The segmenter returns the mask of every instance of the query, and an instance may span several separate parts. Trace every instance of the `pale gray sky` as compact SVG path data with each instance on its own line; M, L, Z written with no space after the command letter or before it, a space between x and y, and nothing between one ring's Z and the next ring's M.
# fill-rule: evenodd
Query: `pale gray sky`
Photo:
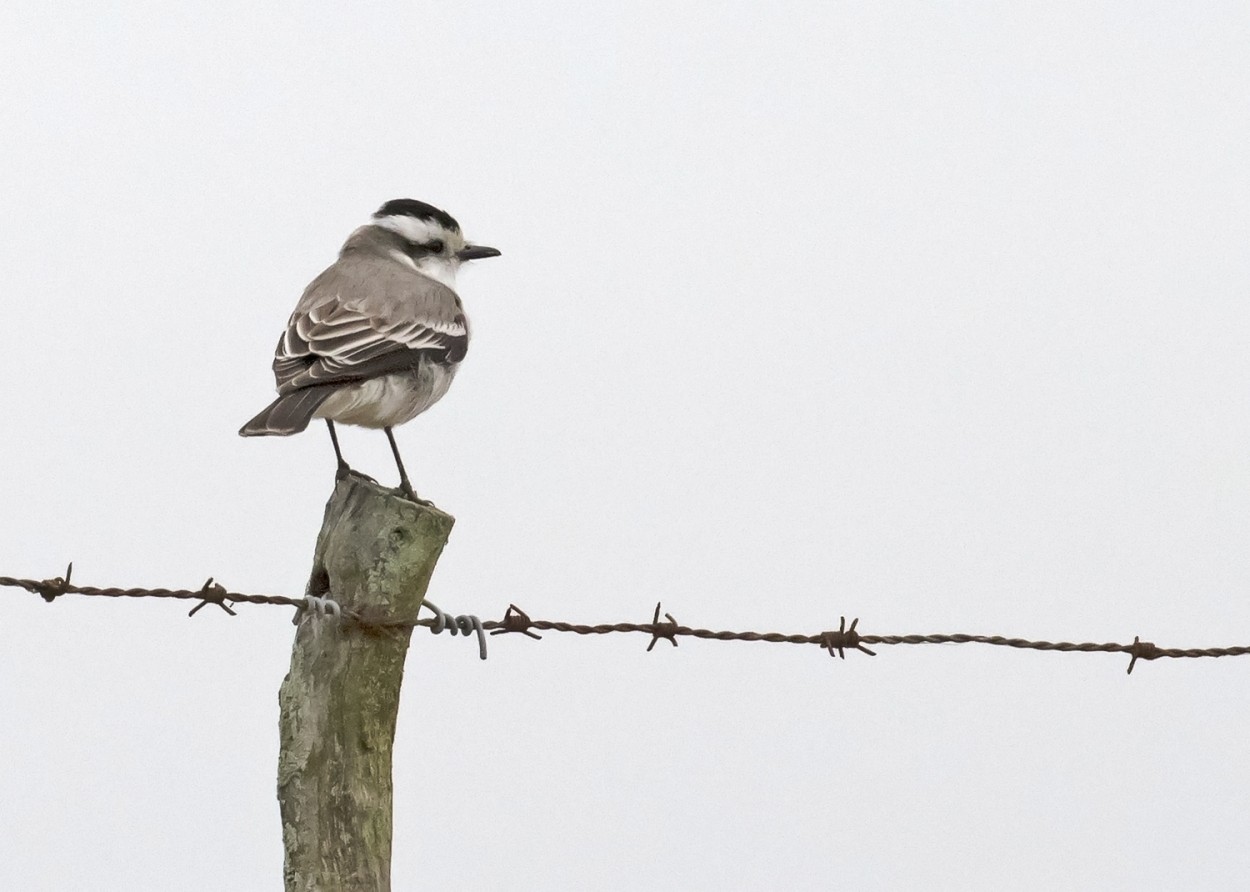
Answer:
M237 591L301 594L334 465L323 430L286 440L239 440L234 431L271 399L270 351L299 292L382 200L409 195L447 207L474 237L505 252L461 278L476 340L448 398L399 433L417 488L459 519L429 593L444 608L496 617L513 600L538 618L646 622L657 599L687 625L810 633L857 615L866 633L966 632L1074 640L1153 640L1170 647L1245 644L1250 637L1250 251L1250 12L1243 3L339 4L15 3L0 9L0 180L6 388L0 575L54 576L73 558L82 584L197 587L210 574ZM892 649L835 663L814 648L688 641L645 654L645 638L495 638L486 664L464 640L414 638L396 746L395 889L1141 888L1225 886L1250 870L1246 698L1250 659L1146 663L1126 679L1126 658L961 647ZM241 607L238 618L161 602L43 601L5 590L0 672L0 888L25 890L261 890L281 888L281 842L274 790L278 688L290 653L289 610ZM393 482L384 437L349 430L343 444L355 464Z

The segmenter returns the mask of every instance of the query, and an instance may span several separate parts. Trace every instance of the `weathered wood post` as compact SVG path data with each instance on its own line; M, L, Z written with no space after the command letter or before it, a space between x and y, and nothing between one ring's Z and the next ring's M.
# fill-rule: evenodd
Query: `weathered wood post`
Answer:
M336 622L303 613L295 636L290 669L280 688L280 744L278 787L285 852L284 879L287 892L347 892L389 890L392 834L392 749L404 662L412 630L402 624L415 622L436 563L452 529L454 518L432 507L416 504L372 483L351 476L338 481L327 505L316 548L307 594L335 599L345 612L384 618L400 627L380 630L348 621Z

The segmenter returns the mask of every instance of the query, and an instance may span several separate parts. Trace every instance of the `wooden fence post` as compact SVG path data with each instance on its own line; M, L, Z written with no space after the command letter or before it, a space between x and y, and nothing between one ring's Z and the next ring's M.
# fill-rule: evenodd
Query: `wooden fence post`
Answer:
M303 614L295 636L289 672L280 687L280 744L278 787L285 853L284 875L286 892L389 891L392 832L392 749L404 662L412 630L401 625L415 621L436 564L455 519L433 507L418 505L379 486L354 477L339 480L327 505L316 548L307 594L335 599L344 611L400 624L385 630Z

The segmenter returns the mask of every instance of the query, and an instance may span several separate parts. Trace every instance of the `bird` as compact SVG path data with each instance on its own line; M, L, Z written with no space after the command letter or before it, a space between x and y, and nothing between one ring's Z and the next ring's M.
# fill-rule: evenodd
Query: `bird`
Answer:
M384 430L400 475L400 491L411 500L427 504L416 497L396 444L393 428L426 411L446 394L469 347L470 324L454 285L461 264L502 254L498 249L466 242L458 222L444 210L415 199L393 199L383 204L366 224L354 230L343 245L335 262L307 285L278 342L272 365L279 397L239 429L240 436L288 436L305 430L314 418L325 419L336 456L338 480L353 474L373 480L352 469L343 457L334 423Z

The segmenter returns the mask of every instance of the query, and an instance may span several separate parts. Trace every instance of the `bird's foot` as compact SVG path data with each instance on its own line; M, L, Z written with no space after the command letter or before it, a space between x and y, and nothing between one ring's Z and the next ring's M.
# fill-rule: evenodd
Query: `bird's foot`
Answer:
M411 501L424 507L434 507L431 501L422 499L417 496L410 483L407 479L402 479L397 491Z
M377 480L363 473L353 469L344 462L339 465L336 471L336 480L343 480L352 477L371 483L377 484Z

